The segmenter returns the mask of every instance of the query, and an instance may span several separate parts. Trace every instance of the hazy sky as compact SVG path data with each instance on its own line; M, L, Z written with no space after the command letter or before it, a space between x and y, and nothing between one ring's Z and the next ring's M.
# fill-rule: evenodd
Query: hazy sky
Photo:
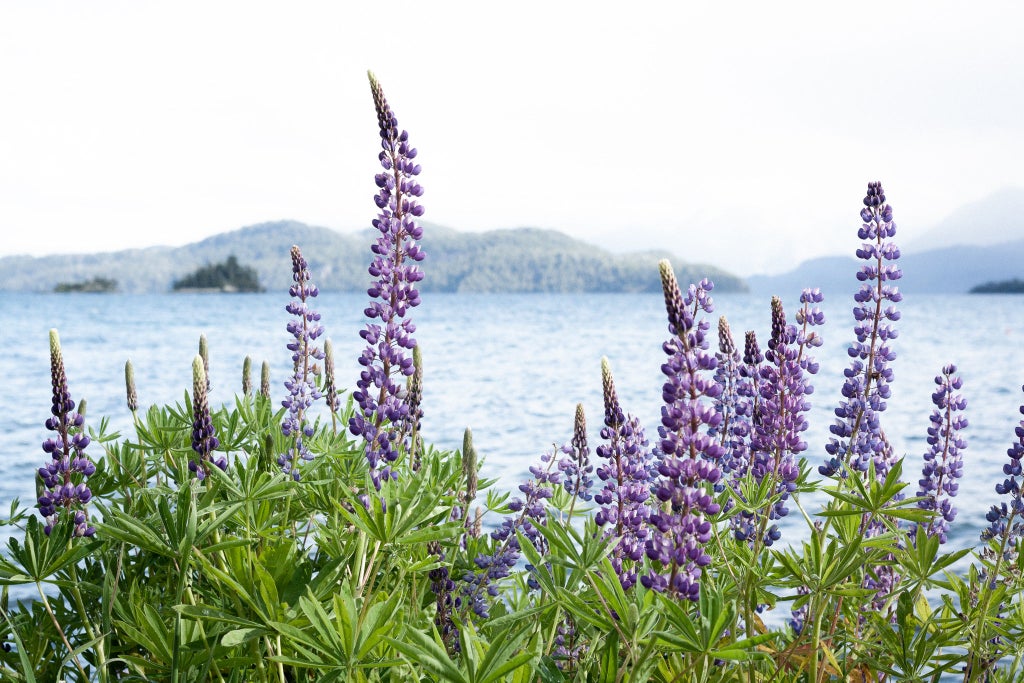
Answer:
M889 2L514 2L39 2L0 3L0 255L103 251L154 245L179 245L253 223L288 218L347 231L367 226L372 218L378 137L365 71L375 71L399 120L420 152L426 220L464 230L527 226L554 228L617 250L662 247L689 261L712 262L745 274L786 270L806 256L852 251L866 181L882 179L904 238L916 236L961 204L1024 181L1024 50L1019 46L1024 13L1019 3Z

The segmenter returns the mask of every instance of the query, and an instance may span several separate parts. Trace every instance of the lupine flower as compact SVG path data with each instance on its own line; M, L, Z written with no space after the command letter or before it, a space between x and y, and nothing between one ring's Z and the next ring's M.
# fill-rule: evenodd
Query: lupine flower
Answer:
M575 413L574 426L574 434L571 441L571 449L569 453L558 461L558 468L562 475L562 485L570 495L583 501L589 501L593 497L590 491L592 484L591 474L593 470L589 457L590 452L587 440L585 415L582 404L577 404Z
M490 533L494 544L491 554L477 556L474 561L480 572L468 572L463 576L465 601L480 619L489 618L490 599L499 595L498 582L507 577L520 559L521 551L517 531L527 538L538 552L543 555L547 549L546 541L537 528L545 523L546 513L545 501L553 496L552 488L560 483L561 473L553 468L556 457L556 453L547 453L540 457L544 467L532 465L529 469L534 478L520 485L517 489L525 496L512 498L507 505L513 514L505 517L499 527ZM561 452L572 452L568 447L562 447ZM533 587L533 580L529 578L528 582Z
M555 648L551 656L560 671L571 673L575 673L586 649L586 643L579 639L573 618L568 614L556 629L556 636L553 642Z
M602 359L602 373L605 416L601 436L604 441L595 451L603 461L597 468L597 476L603 483L601 490L594 495L594 501L600 506L595 516L596 525L606 527L605 536L618 539L610 560L625 590L636 584L636 563L642 560L648 531L647 524L650 512L647 502L650 497L651 456L643 429L636 417L624 414L621 408L607 357Z
M478 492L478 461L471 430L467 427L464 432L461 464L465 485L464 490L459 492L458 498L463 507L453 510L453 518L457 517L464 520L464 525L468 535L475 538L480 536L482 530L480 524L481 520L479 514L474 519L470 519L470 507Z
M1021 420L1015 430L1017 441L1006 451L1010 461L1003 465L1003 472L1007 478L994 486L999 495L1008 497L1009 501L1004 501L992 506L986 516L989 525L981 532L981 539L990 543L981 552L982 559L995 568L984 567L982 574L990 589L994 589L1000 579L999 566L1011 566L1017 562L1017 550L1021 540L1024 536L1024 504L1019 477L1024 477L1024 467L1021 462L1024 457L1024 420ZM1018 411L1024 415L1024 404Z
M127 407L133 415L137 413L138 407L138 398L136 386L133 365L129 359L125 365L125 374L126 396Z
M745 467L750 431L750 417L749 398L743 395L741 387L744 380L741 373L743 364L741 355L736 347L726 316L720 316L718 326L719 351L716 355L717 365L714 376L721 389L720 397L715 401L715 410L721 414L721 421L719 425L709 430L709 434L716 437L726 453L721 462L721 470L726 474ZM716 490L722 490L722 484L718 483Z
M818 366L806 351L821 344L821 338L810 328L824 323L824 316L818 308L811 306L824 300L819 290L804 290L800 297L801 307L796 317L800 328L787 324L781 300L776 297L772 298L772 332L763 361L759 368L760 383L759 419L751 435L750 450L750 474L759 486L766 479L773 482L772 492L776 499L770 508L759 515L744 513L733 518L736 539L770 546L782 536L777 526L766 522L784 518L789 511L785 503L796 488L799 471L797 456L808 447L801 435L808 427L805 413L811 408L807 398L814 391L807 375L816 374Z
M324 344L324 389L323 393L327 407L331 413L337 413L340 409L339 392L337 388L335 366L332 341L328 338Z
M243 396L250 396L252 393L252 358L247 355L243 361L242 376L242 392Z
M193 362L193 412L192 449L196 454L198 458L189 461L189 468L201 482L209 474L211 465L215 465L222 470L226 470L227 462L224 456L214 459L212 454L219 445L219 441L216 437L209 406L207 389L208 383L201 355L197 355Z
M925 525L926 535L938 537L941 544L946 542L949 525L954 519L957 512L950 501L958 492L958 480L963 474L962 452L967 444L960 434L968 425L967 418L960 413L966 408L966 399L958 392L963 385L954 365L946 365L935 379L938 389L931 395L935 408L930 417L931 426L927 429L929 449L924 455L924 463L917 496L923 498L918 503L918 507L936 512L936 516ZM909 532L911 540L916 536L916 524Z
M874 461L876 477L884 479L892 464L893 451L880 426L880 414L885 410L893 374L889 364L896 357L888 343L899 335L892 324L901 317L893 305L902 300L900 292L891 283L903 276L895 262L900 256L899 248L890 239L897 231L880 182L869 183L861 216L863 223L857 235L865 241L856 255L867 262L857 273L857 279L863 283L855 298L857 305L854 309L856 341L847 349L853 363L845 372L846 380L842 390L843 400L835 412L838 419L829 429L835 436L825 448L830 457L819 470L824 476L836 476L844 464L861 473L869 470L869 462Z
M314 379L319 373L318 360L323 360L325 354L315 343L325 330L319 323L321 315L309 307L310 301L318 295L318 289L311 281L308 265L297 245L290 249L293 267L293 283L290 288L292 299L285 309L294 316L286 327L294 339L287 345L292 354L294 369L292 377L283 384L289 393L281 403L288 411L282 423L282 434L292 440L289 449L278 457L278 463L286 474L290 474L295 480L299 479L298 465L300 460L309 461L314 458L304 440L313 435L313 426L307 422L306 413L316 399L322 397Z
M710 540L711 524L705 517L720 512L704 484L714 485L722 477L718 464L726 450L707 431L720 425L721 415L714 410L713 401L719 397L721 388L711 375L716 366L716 359L708 350L707 331L710 323L696 317L699 312L712 313L713 306L709 293L713 286L708 279L689 287L685 299L681 293L669 261L663 260L659 265L672 337L662 346L670 358L661 368L667 379L663 387L662 423L659 429L660 460L657 470L660 475L653 490L661 506L652 511L650 522L654 530L646 542L646 555L656 563L656 570L640 579L645 587L695 601L699 598L699 580L702 570L711 560L703 546Z
M413 360L408 353L416 344L413 336L416 327L407 316L409 310L421 303L416 285L424 275L415 264L425 257L417 242L422 236L422 229L414 220L423 214L423 206L417 202L423 191L416 179L421 168L414 161L418 151L409 144L407 131L399 131L397 121L376 78L370 73L370 83L378 119L382 150L378 157L384 171L374 178L379 191L374 200L380 212L372 224L381 234L372 247L374 257L368 271L376 280L367 291L372 300L363 313L372 321L359 334L368 345L358 360L363 367L353 397L359 408L350 420L350 432L363 437L372 480L378 490L382 480L398 477L391 469L408 447L404 440L410 415L406 389L396 380L400 376L408 377L414 372Z
M41 447L52 459L37 471L45 489L38 498L38 509L46 521L44 532L49 535L62 514L70 515L74 522L74 536L94 536L95 530L88 522L87 506L92 494L85 480L95 472L95 467L84 452L91 440L83 429L84 419L83 412L77 412L70 394L57 330L52 329L49 336L50 346L52 399L51 416L45 422L46 429L56 433L54 437L44 440Z

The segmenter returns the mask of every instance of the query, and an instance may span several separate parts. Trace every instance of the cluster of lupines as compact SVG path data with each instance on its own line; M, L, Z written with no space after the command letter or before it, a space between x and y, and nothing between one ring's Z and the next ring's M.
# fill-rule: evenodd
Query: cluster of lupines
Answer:
M70 395L58 333L55 329L49 333L52 392L51 415L45 422L45 427L56 435L43 441L42 448L50 457L50 461L38 470L38 475L45 489L37 499L39 513L47 520L43 530L49 535L62 514L71 515L74 523L74 536L93 536L96 530L89 525L87 505L93 495L85 480L95 472L95 467L84 451L91 441L83 429L84 419Z
M713 486L722 477L718 464L726 450L707 432L720 424L721 414L715 411L713 402L722 392L711 373L716 368L716 358L708 350L707 331L710 323L697 317L699 312L712 313L713 305L709 293L714 286L707 280L690 286L684 299L668 260L659 264L671 336L662 346L669 358L661 369L667 378L664 384L657 471L659 475L653 490L658 502L649 516L653 530L645 544L646 555L654 562L653 570L642 577L640 582L647 588L695 601L699 598L699 581L703 567L711 562L705 547L711 536L711 524L705 517L720 511L705 484Z
M981 539L990 543L982 552L982 557L990 565L1012 564L1017 561L1017 549L1024 536L1024 503L1019 478L1024 476L1024 420L1021 420L1015 429L1017 439L1007 451L1009 462L1003 464L1004 480L996 484L995 489L1000 496L1009 496L1009 502L1004 501L992 506L986 516L989 525L981 532ZM992 590L1000 579L998 570L985 568L982 574ZM1020 413L1024 415L1024 405L1020 405Z
M191 446L197 457L189 461L189 468L201 482L209 473L212 464L225 471L227 465L226 457L213 458L213 453L219 445L219 441L215 435L208 399L208 381L202 356L198 355L193 359L193 417Z
M478 617L484 619L489 618L490 599L499 596L498 582L509 576L520 559L521 553L517 531L527 538L538 552L543 555L547 548L546 541L537 528L545 523L547 514L544 502L553 496L553 487L561 484L561 473L553 467L556 459L556 453L546 453L541 457L544 467L533 465L528 469L534 478L521 484L518 489L525 496L512 498L507 507L513 514L505 517L500 525L490 534L494 545L491 553L478 555L473 561L480 572L470 571L463 576L463 592L464 600ZM571 447L565 446L560 449L562 453L571 454Z
M823 300L820 290L803 290L800 299L801 307L796 317L800 328L787 324L781 300L776 297L772 301L772 330L764 360L759 366L759 418L751 434L749 471L756 483L771 481L775 502L761 515L740 516L746 523L733 525L737 539L753 542L755 534L760 534L759 541L768 547L782 536L776 524L767 525L767 520L777 520L789 514L786 502L795 490L799 472L797 456L808 447L800 436L808 427L806 412L811 408L807 398L814 391L808 376L817 373L818 365L806 350L821 345L821 337L811 328L824 323L824 315L815 305Z
M644 557L650 511L647 503L650 497L651 457L644 431L637 418L622 411L608 360L602 358L603 394L605 413L601 436L604 442L595 451L603 461L596 472L603 485L593 498L599 507L595 515L595 524L606 529L605 538L618 538L610 560L624 589L628 589L636 583L636 564Z
M938 537L941 544L946 542L950 523L955 519L957 509L952 506L952 498L957 495L959 485L957 481L963 474L963 459L962 452L966 447L966 442L960 434L969 424L962 412L966 407L966 399L959 392L962 386L962 379L956 374L956 367L952 364L944 367L934 380L938 387L931 397L935 407L930 417L931 426L927 429L929 449L924 455L924 463L917 496L921 498L917 507L936 512L935 516L925 526L926 535ZM916 526L912 526L910 532L911 540L916 537Z
M902 300L902 294L891 283L901 278L902 274L895 262L900 256L899 248L890 240L896 231L891 207L886 203L881 183L869 183L860 217L864 223L857 234L864 242L856 255L867 262L856 275L862 285L855 297L857 305L854 309L856 341L847 350L853 362L845 372L846 379L842 391L844 399L835 411L838 419L829 429L835 436L825 448L831 458L818 469L825 476L834 476L842 470L844 464L857 471L866 472L873 460L877 477L884 478L892 464L893 451L881 428L880 415L885 409L893 374L889 364L896 357L888 343L899 335L891 323L899 320L900 314L893 305Z
M379 489L381 481L397 476L391 469L408 445L404 441L409 432L410 409L406 389L397 377L409 377L414 371L413 359L408 353L416 344L413 334L416 326L405 315L421 302L416 285L424 275L415 264L425 257L417 242L422 236L422 229L414 220L423 214L423 206L416 200L424 193L416 178L422 169L414 161L418 151L409 144L407 132L398 128L398 123L377 80L370 73L370 83L377 114L382 150L378 157L384 172L375 175L378 191L375 202L380 212L372 224L380 233L372 247L374 257L369 268L370 275L378 279L366 290L372 301L363 313L372 321L359 334L368 345L358 360L363 367L353 397L359 408L350 421L350 431L365 440L365 452L374 485Z
M282 434L291 441L288 450L278 456L278 463L284 472L298 481L300 475L298 467L300 460L309 461L314 458L304 439L313 436L313 427L306 419L306 412L321 395L315 379L319 372L317 361L323 360L324 354L315 341L325 332L319 322L321 315L310 307L310 301L318 295L319 289L312 283L308 265L298 246L292 246L291 251L293 285L289 289L292 299L285 309L293 316L286 327L293 338L287 346L292 353L293 374L284 384L289 394L281 403L288 410L282 422Z

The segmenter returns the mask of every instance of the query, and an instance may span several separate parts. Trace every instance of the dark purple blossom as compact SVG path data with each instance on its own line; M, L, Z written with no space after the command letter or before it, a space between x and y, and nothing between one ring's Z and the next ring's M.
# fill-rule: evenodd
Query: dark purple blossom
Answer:
M727 319L723 316L719 318L718 329L719 349L716 355L717 365L715 372L715 381L721 386L721 393L714 405L717 412L721 413L721 421L717 426L709 430L709 434L716 437L725 451L720 465L724 475L745 467L747 460L748 442L751 430L751 399L744 390L744 378L742 374L743 358L735 343ZM715 490L722 490L725 486L720 481Z
M312 283L307 263L298 246L292 246L291 251L293 282L289 290L292 299L285 309L293 316L286 327L293 337L287 348L292 352L293 374L284 384L289 394L281 403L288 410L282 422L282 434L291 441L288 450L278 456L278 463L286 474L290 474L295 480L299 479L299 461L311 461L314 457L304 440L313 436L313 426L307 420L307 411L321 395L316 383L316 377L320 371L317 361L324 360L324 353L315 342L325 331L319 322L321 315L310 307L310 301L319 294L318 288Z
M197 457L189 461L189 468L201 482L209 473L211 465L215 465L222 470L226 470L227 462L224 456L214 459L213 453L219 445L219 441L216 437L209 406L207 389L208 385L203 358L198 354L193 360L193 417L191 446Z
M644 555L648 529L651 468L651 456L643 429L636 417L624 414L621 408L608 360L602 358L602 372L605 415L601 436L604 442L595 451L603 463L597 467L597 476L603 483L599 492L594 495L594 501L600 506L595 516L596 525L605 528L605 537L618 539L610 560L625 590L636 584L636 567Z
M960 433L968 426L967 418L961 414L966 407L966 399L959 392L963 384L954 365L946 365L935 379L938 389L931 395L935 408L930 417L931 426L927 429L929 449L924 455L924 462L917 496L921 498L917 507L935 512L936 516L926 523L925 530L928 536L938 536L941 544L946 542L949 525L954 519L957 511L951 504L958 491L958 480L963 474L963 451L967 445ZM916 534L916 525L910 531L911 540Z
M460 652L460 644L459 631L453 617L457 599L454 594L456 583L451 579L449 566L445 562L445 553L439 542L432 541L427 544L428 552L435 556L440 566L431 570L428 575L431 582L431 589L435 597L435 613L434 622L449 654Z
M653 492L658 501L650 516L652 531L645 545L646 554L654 562L654 570L640 579L644 586L683 599L698 600L701 569L712 561L704 547L711 535L711 522L705 517L719 513L720 508L711 495L711 487L722 477L718 464L726 451L708 431L719 427L722 417L714 408L714 401L721 395L721 387L712 377L717 363L706 338L709 323L697 314L713 312L713 305L709 293L714 286L707 280L690 286L684 299L668 260L659 263L671 337L663 346L668 358L661 370L667 378L663 386L663 401L659 448L658 478L654 483Z
M570 451L566 456L559 459L558 468L562 475L562 485L570 495L583 501L589 501L593 497L591 493L593 466L590 462L590 452L587 439L585 415L582 404L577 404L574 421L574 433L572 438Z
M70 515L74 523L74 536L94 536L95 530L88 522L87 505L93 494L85 482L95 471L95 467L84 451L91 441L83 428L84 416L78 412L70 394L57 329L50 330L51 383L52 391L51 417L45 421L45 427L55 435L43 441L42 448L50 457L49 462L37 471L44 488L37 500L39 512L47 520L43 530L48 536L61 515Z
M363 313L372 321L359 333L367 345L359 359L362 370L353 397L359 408L350 420L350 432L364 438L366 455L374 485L379 488L381 481L397 477L392 468L406 450L411 416L406 387L398 381L413 374L414 366L410 351L415 347L414 324L405 316L421 301L416 286L424 274L415 264L425 257L417 241L422 238L422 228L415 222L424 212L418 201L424 190L417 180L421 168L414 161L418 151L409 144L407 132L398 128L398 123L376 78L370 73L370 82L378 120L382 148L379 158L383 171L374 178L379 189L375 202L380 212L372 225L381 233L371 248L374 255L368 273L376 279L367 291L372 300Z
M872 461L876 476L883 479L893 464L894 453L881 427L880 415L885 410L893 375L889 365L896 357L889 343L899 335L893 324L901 315L894 305L902 300L902 295L892 283L903 276L895 262L900 256L900 250L891 239L896 231L893 215L880 183L869 183L860 217L863 223L857 234L864 242L856 255L866 262L856 274L862 286L855 296L856 306L854 310L856 340L848 349L848 355L854 360L844 374L846 378L842 391L843 399L835 412L838 419L830 428L834 437L825 448L830 457L819 470L824 476L833 476L841 472L844 464L856 471L867 472Z

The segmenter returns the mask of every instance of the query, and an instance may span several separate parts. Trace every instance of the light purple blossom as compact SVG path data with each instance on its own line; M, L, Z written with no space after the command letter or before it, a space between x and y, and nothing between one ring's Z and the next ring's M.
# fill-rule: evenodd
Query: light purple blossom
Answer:
M285 309L294 316L286 327L293 337L287 348L292 352L293 374L284 384L289 394L281 403L288 410L282 422L282 434L291 441L288 450L278 457L278 463L286 474L290 474L296 480L300 479L299 462L312 460L313 456L304 439L313 436L313 427L307 420L307 411L321 395L315 380L320 371L317 361L323 360L325 355L316 342L325 330L320 324L321 315L310 307L310 301L319 294L318 288L312 283L307 263L298 246L292 246L291 251L293 282L290 288L292 299Z
M838 419L829 429L835 436L825 448L830 457L818 470L825 476L834 476L841 472L844 464L856 471L866 472L873 460L877 477L884 478L893 463L894 453L880 425L880 415L885 410L893 375L890 365L896 355L889 343L899 335L893 324L901 315L894 305L902 300L902 295L892 283L903 276L895 262L900 256L900 250L891 239L896 231L893 215L880 183L869 183L861 216L863 223L857 234L864 242L856 255L866 262L856 275L862 286L855 296L856 306L854 310L856 341L849 346L848 355L854 360L844 374L846 378L842 391L843 399L835 412Z
M957 494L959 485L957 481L963 474L963 451L967 445L961 433L969 424L962 412L966 407L966 399L959 392L962 386L962 379L958 376L954 365L946 365L935 379L938 389L931 395L935 408L930 417L931 426L927 429L929 449L924 455L924 462L917 496L922 498L918 503L918 507L936 512L936 516L925 525L925 533L930 536L938 536L941 544L946 542L949 525L955 518L957 512L951 501ZM916 524L909 533L912 540L916 534Z
M362 370L353 397L359 408L350 420L350 431L365 440L364 450L374 485L379 489L381 481L398 477L391 469L408 448L410 409L404 379L414 373L411 351L415 346L415 325L405 316L421 301L416 285L424 275L415 264L423 259L424 255L417 241L422 238L422 228L415 222L424 212L418 201L424 190L417 180L421 168L414 161L418 151L409 144L407 131L399 131L397 119L392 112L375 77L370 73L370 82L378 119L382 150L378 157L384 171L374 178L379 191L374 200L380 212L372 225L381 233L371 248L374 256L368 272L376 279L367 291L372 300L363 313L372 321L359 333L367 345L359 359Z

